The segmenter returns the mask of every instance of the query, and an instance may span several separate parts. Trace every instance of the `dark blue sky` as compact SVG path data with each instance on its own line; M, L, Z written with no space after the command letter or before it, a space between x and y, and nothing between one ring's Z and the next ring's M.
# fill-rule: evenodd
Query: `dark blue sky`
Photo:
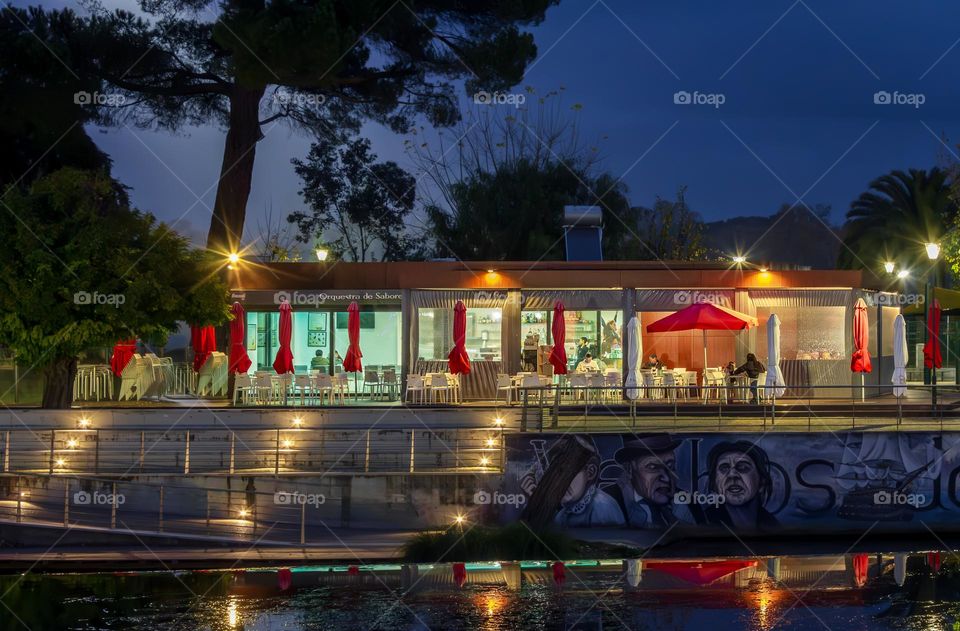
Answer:
M656 195L672 196L679 185L688 185L687 201L708 220L740 215L771 214L784 202L829 203L836 222L871 179L892 169L933 167L948 150L937 138L945 137L951 152L960 138L960 4L911 0L797 0L733 1L567 0L549 11L546 21L534 31L540 54L523 83L543 92L564 86L564 102L583 104L581 121L584 138L602 137L603 167L627 184L632 202L649 206ZM90 132L115 161L115 174L132 188L135 204L177 224L182 231L205 235L220 165L223 133L215 129L188 129L177 135L124 128ZM299 184L289 161L306 153L309 140L276 126L260 144L247 223L248 236L271 204L276 218L300 207ZM404 138L372 125L365 130L378 154L413 169L401 148ZM724 96L722 106L673 103L677 91ZM873 103L876 92L923 95L921 106ZM109 5L132 6L130 2L114 0Z

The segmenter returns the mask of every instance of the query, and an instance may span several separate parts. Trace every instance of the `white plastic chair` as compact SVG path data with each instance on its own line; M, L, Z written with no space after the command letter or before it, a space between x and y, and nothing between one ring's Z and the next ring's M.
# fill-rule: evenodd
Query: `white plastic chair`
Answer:
M419 394L420 404L424 403L426 391L424 376L419 374L408 374L406 378L405 400L410 401L412 396L413 400L411 402L416 403Z
M256 389L253 384L251 377L245 373L236 373L234 382L233 405L236 406L239 400L244 405L248 404L251 398L256 396Z
M512 378L506 374L497 374L496 395L496 400L499 401L500 391L504 392L505 399L505 404L510 405L512 402L515 386Z
M448 401L451 389L446 375L442 373L434 373L429 376L428 388L431 402L437 402L440 400Z

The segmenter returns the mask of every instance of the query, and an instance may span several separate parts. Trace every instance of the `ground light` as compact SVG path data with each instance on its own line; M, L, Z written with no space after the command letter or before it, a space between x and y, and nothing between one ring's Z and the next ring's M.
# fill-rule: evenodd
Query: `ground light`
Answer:
M282 442L282 447L285 449L290 449L294 446L294 442L292 440L288 439L284 439Z
M480 465L483 467L487 467L490 463L490 459L485 456L480 459Z
M496 443L494 438L489 438L487 439L486 440L486 446L489 447L494 447Z
M69 438L67 442L67 447L71 449L75 449L78 445L79 444L77 439L75 438Z
M498 427L502 427L504 424L504 420L503 418L498 416L493 421L494 425Z
M249 514L249 511L246 509L240 509L239 512L239 518L245 520Z
M291 422L294 427L299 429L302 426L303 420L301 417L294 417Z
M66 464L66 460L62 458L58 458L55 462L55 466L58 468L64 468Z
M91 426L91 421L87 418L83 417L78 420L78 427L82 429L87 429Z

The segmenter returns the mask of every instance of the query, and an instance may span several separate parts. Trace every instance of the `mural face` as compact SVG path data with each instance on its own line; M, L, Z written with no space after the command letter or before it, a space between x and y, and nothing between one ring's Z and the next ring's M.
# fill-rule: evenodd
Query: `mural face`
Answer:
M498 507L496 516L501 522L532 518L569 528L616 526L635 529L662 530L672 526L691 526L693 531L751 533L794 528L800 531L820 522L832 530L860 531L874 524L879 531L907 531L921 527L920 519L930 526L955 523L960 516L960 434L850 432L841 434L716 434L696 435L646 434L512 435L507 438L507 466L500 490L506 494L523 494L525 501ZM550 512L534 516L530 511Z

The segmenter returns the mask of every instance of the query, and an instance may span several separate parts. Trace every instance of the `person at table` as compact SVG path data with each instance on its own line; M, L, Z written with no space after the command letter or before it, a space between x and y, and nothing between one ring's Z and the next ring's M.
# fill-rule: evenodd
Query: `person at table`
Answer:
M760 374L766 371L765 366L757 360L756 356L752 353L748 353L745 363L735 369L733 375L745 374L749 380L752 403L758 404L758 378Z
M578 341L576 349L576 360L573 368L575 372L581 363L589 353L590 347L588 337L581 337Z
M642 365L642 369L661 369L663 366L656 353L650 353L647 359Z
M729 361L724 368L724 372L727 388L727 397L728 403L734 403L734 397L735 389L738 383L738 379L735 375L736 369L736 365L734 361Z
M593 357L591 353L586 353L585 357L579 364L576 370L581 373L594 372L600 372L600 365Z
M311 370L321 370L325 371L328 366L328 358L324 357L323 350L319 349L315 352L315 357L311 359L311 364L310 366Z

